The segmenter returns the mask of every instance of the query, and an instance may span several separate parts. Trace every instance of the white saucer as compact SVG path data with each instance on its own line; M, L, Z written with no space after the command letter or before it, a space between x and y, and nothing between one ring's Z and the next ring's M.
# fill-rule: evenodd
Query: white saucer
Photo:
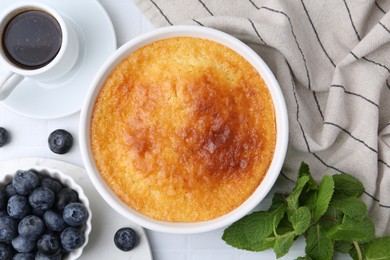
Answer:
M90 202L90 206L92 211L92 229L90 234L89 241L79 259L81 260L100 259L133 259L152 260L153 258L147 236L144 229L138 225L126 219L114 211L102 198L97 192L89 179L86 170L75 165L61 161L43 158L24 158L7 161L0 161L0 173L12 173L22 168L26 168L32 166L43 166L59 170L70 176L82 187ZM135 248L128 252L124 252L116 248L113 239L115 232L121 227L131 227L136 231L140 238L139 242Z
M81 47L79 59L70 73L63 78L56 88L52 89L46 89L38 85L37 82L27 79L20 83L7 99L2 102L7 108L25 116L40 119L47 119L63 117L77 112L81 109L84 97L97 70L110 54L115 51L117 47L115 32L111 21L105 10L97 0L38 0L51 6L74 22L75 28L79 36ZM0 11L7 7L23 0L0 0Z

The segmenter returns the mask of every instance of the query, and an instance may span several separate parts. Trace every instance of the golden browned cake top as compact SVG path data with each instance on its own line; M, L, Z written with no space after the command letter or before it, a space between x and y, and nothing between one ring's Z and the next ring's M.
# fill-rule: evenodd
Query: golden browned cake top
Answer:
M91 122L91 146L97 166L104 179L121 200L136 210L154 219L169 221L186 222L210 220L225 214L241 205L254 191L263 179L272 159L275 146L276 131L274 109L270 94L263 80L254 67L234 51L215 42L199 38L185 37L178 37L158 41L138 49L121 62L107 79L96 101Z

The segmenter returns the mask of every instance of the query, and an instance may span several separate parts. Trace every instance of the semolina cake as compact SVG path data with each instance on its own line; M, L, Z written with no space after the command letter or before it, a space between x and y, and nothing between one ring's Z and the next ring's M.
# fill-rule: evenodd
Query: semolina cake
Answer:
M210 220L228 213L241 205L256 189L263 179L272 161L276 140L276 127L274 107L268 88L256 69L241 56L232 50L214 41L192 37L173 37L148 44L135 51L118 64L106 80L96 100L91 120L90 141L95 162L104 180L120 199L130 207L139 212L156 220L175 222L193 222Z

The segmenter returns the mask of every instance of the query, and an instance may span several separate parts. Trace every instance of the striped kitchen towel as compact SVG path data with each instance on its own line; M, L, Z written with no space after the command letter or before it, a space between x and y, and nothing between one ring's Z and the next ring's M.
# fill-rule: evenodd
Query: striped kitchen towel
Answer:
M133 0L151 21L157 27L182 24L190 24L215 28L228 33L242 40L259 54L271 68L279 82L288 106L290 129L290 139L288 153L278 185L292 185L296 178L296 172L302 160L308 163L314 176L319 180L324 174L349 173L355 176L364 183L366 190L363 197L377 226L377 235L390 234L390 27L390 1L386 0L208 0Z

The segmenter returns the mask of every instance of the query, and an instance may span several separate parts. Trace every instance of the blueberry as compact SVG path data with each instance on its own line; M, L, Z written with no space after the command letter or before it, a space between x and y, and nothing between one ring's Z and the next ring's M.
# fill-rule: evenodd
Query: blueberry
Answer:
M9 245L4 243L0 243L0 259L3 260L11 260L12 258L13 253L12 251L12 247Z
M62 257L61 253L55 254L57 255L50 256L46 255L43 253L39 251L38 251L35 256L35 260L61 260L62 258Z
M78 202L78 195L76 191L70 188L63 188L57 195L56 208L60 210L63 210L67 204L74 202Z
M136 233L132 228L126 227L118 230L117 231L114 236L114 242L116 246L116 247L123 251L129 251L133 249L136 245L138 241L138 237Z
M5 128L1 127L0 128L0 147L4 146L8 141L9 140L9 136L8 132Z
M38 250L48 256L52 256L58 254L61 250L61 245L60 240L58 235L52 232L53 233L47 233L45 234L38 240L37 245Z
M0 242L11 243L12 239L14 239L18 234L17 225L18 225L16 220L10 217L6 216L0 218Z
M49 147L52 152L59 154L64 154L68 152L71 148L73 144L73 139L72 135L68 132L62 129L57 129L50 134L48 140Z
M12 184L18 194L25 195L27 195L31 193L35 188L39 186L40 183L38 175L32 170L27 170L29 171L21 171L16 174L12 182Z
M62 189L62 184L58 181L52 178L48 177L45 177L41 179L41 186L47 188L51 189L54 193L59 193Z
M45 225L42 219L37 216L33 215L30 215L25 217L19 222L18 227L18 231L19 235L29 238L34 240L38 238L44 233L45 229Z
M29 202L32 207L33 208L39 210L47 210L53 207L53 206L55 202L55 195L53 191L51 189L42 187L38 187L30 194L29 198Z
M48 229L52 231L61 231L67 227L67 225L64 220L61 214L53 210L49 210L44 213L43 218L45 224Z
M76 227L85 224L89 215L89 214L86 207L81 203L69 203L64 209L63 214L63 218L64 220L68 225Z
M12 182L11 182L7 184L3 189L7 196L9 198L14 195L17 194L15 189L12 184Z
M83 232L76 228L73 227L69 227L62 231L60 238L62 247L65 251L69 252L74 250L80 247L84 244L85 240L85 236Z
M17 219L21 219L26 216L31 212L31 208L28 201L27 197L17 194L11 197L8 201L7 207L7 211L9 215L10 216Z
M32 253L18 253L13 256L12 260L33 260L35 259L35 255Z
M31 252L36 248L36 242L38 241L20 235L18 236L12 240L12 245L14 249L18 252L24 253Z
M0 193L0 211L6 209L8 199L7 192L6 194L5 190L1 190Z

